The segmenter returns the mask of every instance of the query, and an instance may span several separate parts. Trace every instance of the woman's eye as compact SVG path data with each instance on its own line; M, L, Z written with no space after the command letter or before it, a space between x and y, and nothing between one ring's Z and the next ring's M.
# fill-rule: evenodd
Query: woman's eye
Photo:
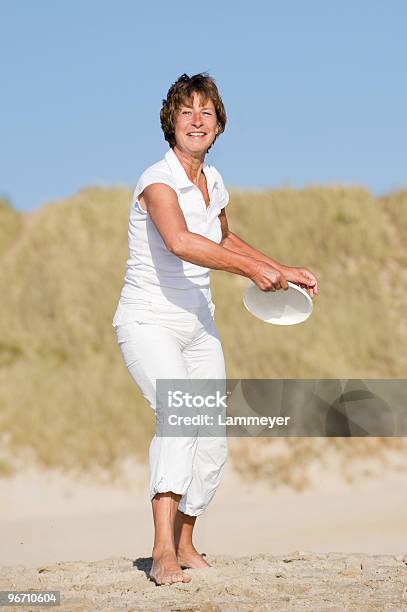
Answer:
M180 113L183 115L187 115L191 114L191 111L187 110L185 110ZM210 116L212 116L212 112L208 111L203 111L203 114Z

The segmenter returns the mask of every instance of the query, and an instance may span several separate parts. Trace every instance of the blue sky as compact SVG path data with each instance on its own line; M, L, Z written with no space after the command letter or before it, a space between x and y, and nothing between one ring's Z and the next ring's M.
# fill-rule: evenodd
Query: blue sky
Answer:
M406 40L407 1L401 0L262 1L144 2L125 0L13 0L0 0L0 106L0 190L19 210L30 210L48 201L71 195L82 187L93 185L134 185L144 168L162 158L168 146L163 138L159 121L161 102L171 84L183 73L208 72L216 79L229 120L225 131L205 160L218 168L228 187L272 188L284 185L299 187L311 183L361 184L376 195L407 186L407 109Z

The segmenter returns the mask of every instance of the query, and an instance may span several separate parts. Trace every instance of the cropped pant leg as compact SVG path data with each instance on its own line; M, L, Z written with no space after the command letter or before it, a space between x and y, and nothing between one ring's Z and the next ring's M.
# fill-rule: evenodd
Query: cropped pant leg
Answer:
M193 466L192 480L185 494L181 499L179 505L179 510L189 515L196 516L201 515L212 499L222 479L228 453L226 436L220 437L199 436L197 440ZM213 319L207 323L203 332L197 335L184 351L184 356L189 378L194 379L226 379L225 365L222 347Z
M196 314L185 311L180 313L146 313L137 320L117 326L116 330L117 340L125 363L131 376L154 411L156 410L156 379L166 379L209 378L225 378L225 368L222 348L212 316L206 310ZM190 437L164 437L155 435L151 442L149 451L150 471L150 500L156 493L171 491L181 495L179 509L189 515L196 516L202 513L210 502L222 477L227 451L226 438Z

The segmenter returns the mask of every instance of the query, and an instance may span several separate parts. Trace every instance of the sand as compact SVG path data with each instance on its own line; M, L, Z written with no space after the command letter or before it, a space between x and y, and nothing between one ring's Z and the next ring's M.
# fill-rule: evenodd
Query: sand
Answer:
M200 570L186 570L193 578L190 583L156 587L146 575L151 565L151 559L121 557L92 562L73 562L52 564L33 569L18 567L2 570L1 582L2 588L28 588L60 590L62 610L125 610L207 611L313 610L350 611L402 610L407 608L407 557L380 555L315 554L296 551L283 555L262 554L237 558L220 555L208 556L211 568Z
M146 576L151 564L152 522L147 490L147 470L145 466L128 462L121 485L97 484L87 477L77 480L59 473L25 469L10 479L0 479L1 569L0 588L11 590L33 588L61 590L62 610L280 610L407 610L407 535L406 506L407 474L393 472L347 485L330 473L320 473L314 487L301 493L282 488L274 490L266 483L247 484L228 466L224 480L206 514L197 521L196 545L213 567L203 570L187 570L194 579L188 584L157 587Z

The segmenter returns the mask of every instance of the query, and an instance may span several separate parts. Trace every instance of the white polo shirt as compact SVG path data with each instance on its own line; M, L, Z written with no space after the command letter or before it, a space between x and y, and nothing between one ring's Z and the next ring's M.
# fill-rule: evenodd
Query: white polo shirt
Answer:
M177 194L180 207L184 215L188 229L192 232L200 234L219 244L222 237L219 216L221 209L228 204L229 196L220 174L214 166L204 165L203 171L206 177L210 203L207 209L200 188L190 181L182 165L172 149L169 149L164 158L146 169L139 179L135 189L129 216L128 235L129 254L121 297L132 300L149 301L157 304L171 305L182 308L197 307L211 303L209 269L183 260L169 251L149 215L139 204L138 197L149 184L156 183L165 183L174 189Z

